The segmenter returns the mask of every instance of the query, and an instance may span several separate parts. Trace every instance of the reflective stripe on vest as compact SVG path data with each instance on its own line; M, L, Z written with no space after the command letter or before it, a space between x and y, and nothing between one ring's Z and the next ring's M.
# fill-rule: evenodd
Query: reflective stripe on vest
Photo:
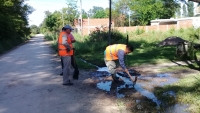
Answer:
M58 43L58 52L59 56L69 56L73 55L73 46L71 42L71 38L70 38L67 36L68 38L67 37L67 42L69 45L71 49L68 53L67 50L67 49L62 43L62 39L63 35L64 35L68 35L64 32L62 32L59 34Z
M108 60L117 60L118 59L118 55L117 54L119 49L124 50L125 52L126 48L126 45L122 44L112 44L114 45L107 46L105 52L105 59Z

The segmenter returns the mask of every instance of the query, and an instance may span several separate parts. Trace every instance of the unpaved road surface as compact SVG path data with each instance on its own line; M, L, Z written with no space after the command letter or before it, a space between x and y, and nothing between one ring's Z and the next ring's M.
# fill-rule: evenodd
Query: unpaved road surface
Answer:
M155 65L143 65L129 68L135 70L142 74L138 78L137 82L134 86L126 76L119 76L126 82L120 83L114 83L108 72L104 70L106 68L98 68L103 71L92 70L88 71L80 70L80 75L79 80L74 80L74 86L62 86L62 78L59 74L61 70L60 59L51 48L49 41L45 41L43 35L37 35L28 42L5 54L0 57L0 113L132 113L155 113L159 112L172 113L189 113L184 111L186 107L181 105L176 105L168 111L158 109L160 102L153 93L155 87L161 87L167 84L171 84L178 81L179 79L195 73L199 73L199 71L190 69L171 72L166 72L164 73L160 70L170 67L180 65L186 65L187 63L180 62Z
M124 110L116 104L115 96L108 95L104 92L99 90L91 85L92 83L91 79L89 79L90 76L84 71L80 71L80 79L75 81L73 86L62 86L62 78L63 77L59 76L61 66L60 65L60 59L50 47L47 41L45 41L42 35L38 35L33 38L27 43L1 56L0 57L0 113L117 113L121 112L128 113L128 111Z

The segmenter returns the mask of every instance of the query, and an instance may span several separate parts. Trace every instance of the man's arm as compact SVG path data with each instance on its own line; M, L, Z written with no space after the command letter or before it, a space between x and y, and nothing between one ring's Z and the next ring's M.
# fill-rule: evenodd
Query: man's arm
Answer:
M76 41L73 35L71 34L69 34L71 39L72 44L73 43L76 42Z
M62 37L62 43L67 49L67 51L71 51L69 50L71 49L69 43L67 42L67 38L68 38L66 34L65 33Z
M125 52L122 50L118 50L118 57L119 63L124 70L126 69L125 63L124 62L124 58Z
M135 80L133 80L130 74L125 65L124 61L125 51L121 50L118 51L118 56L119 62L121 66L128 75L133 82L136 82L137 81L137 77L135 75Z

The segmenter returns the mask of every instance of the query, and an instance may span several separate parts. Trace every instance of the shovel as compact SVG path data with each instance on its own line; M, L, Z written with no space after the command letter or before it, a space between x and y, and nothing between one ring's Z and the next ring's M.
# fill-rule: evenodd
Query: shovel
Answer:
M79 76L79 70L76 62L75 59L74 55L72 55L71 58L71 63L74 69L73 79L74 79L78 80ZM75 52L75 49L74 50Z
M133 79L129 72L126 72L129 77L130 77L131 81L135 84L137 80L137 76L135 76L135 80Z

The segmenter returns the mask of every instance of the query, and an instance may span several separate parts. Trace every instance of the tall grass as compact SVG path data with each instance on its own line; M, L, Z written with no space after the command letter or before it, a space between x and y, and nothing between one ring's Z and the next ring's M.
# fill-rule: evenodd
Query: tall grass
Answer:
M187 29L178 29L180 30L171 29L168 31L164 32L158 31L160 32L153 31L149 32L145 32L142 30L137 30L132 32L126 33L121 33L115 30L112 31L112 35L111 42L112 44L119 43L125 44L126 42L126 36L128 33L129 37L129 44L134 46L135 50L134 52L127 56L127 63L131 66L135 66L140 65L146 63L150 63L155 64L163 62L168 62L172 60L178 60L175 55L176 55L176 46L174 46L158 47L158 43L162 41L168 37L177 36L189 41L191 41L192 39L191 34L195 31L192 27ZM104 56L103 53L105 49L108 44L108 32L94 32L89 36L82 37L77 33L73 33L74 36L77 42L73 44L75 48L75 55L80 58L84 59L89 62L99 66L105 66L103 59ZM46 35L45 37L52 40L53 39L55 43L56 41L55 40L55 36ZM198 43L198 40L192 40L195 41L193 42ZM55 48L56 48L56 44L54 43Z
M199 83L200 78L199 75L191 75L186 78L182 79L178 82L173 84L158 88L155 91L155 93L160 100L162 100L163 104L161 105L164 107L172 105L178 103L190 104L187 109L192 113L199 113L200 111L200 81ZM163 94L168 91L172 91L176 93L176 98L172 97L174 96L167 95L163 95Z

